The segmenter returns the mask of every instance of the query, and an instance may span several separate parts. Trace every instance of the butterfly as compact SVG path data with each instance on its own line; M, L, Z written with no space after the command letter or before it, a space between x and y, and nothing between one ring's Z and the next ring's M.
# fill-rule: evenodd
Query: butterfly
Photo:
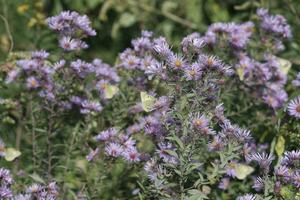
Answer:
M145 92L141 92L140 94L142 105L143 110L147 112L151 112L154 108L154 105L156 101L156 98L150 95L149 95Z

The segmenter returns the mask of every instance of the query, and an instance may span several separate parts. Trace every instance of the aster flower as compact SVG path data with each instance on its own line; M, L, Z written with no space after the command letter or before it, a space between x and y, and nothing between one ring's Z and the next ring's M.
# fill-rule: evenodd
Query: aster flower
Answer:
M274 159L274 156L270 154L266 154L265 152L261 153L256 153L252 154L251 158L252 160L257 162L262 169L265 171L263 172L268 172L269 170L269 168L271 164Z
M287 38L288 39L292 37L292 35L290 27L287 23L285 18L283 16L279 15L269 15L268 11L265 9L260 9L256 11L258 12L257 13L260 18L261 22L260 26L261 26L262 30L263 28L266 32L271 33L277 35L283 38Z
M99 148L94 149L96 150L91 150L89 154L86 156L86 160L90 162L94 160L94 158L98 155L100 151Z
M230 182L230 179L228 178L222 178L219 183L218 188L222 190L227 190L229 186Z
M99 112L103 109L100 103L95 101L92 101L84 100L81 104L82 109L81 107L80 112L83 114L88 114L93 111L98 112Z
M60 38L59 43L60 47L67 51L72 51L77 50L84 49L88 48L88 45L84 42L78 39L73 39L69 36L62 36L64 37Z
M201 38L199 33L196 32L189 35L184 38L183 39L181 43L182 50L184 53L188 53L188 50L191 49L191 50L199 53L204 46L205 46L205 42L203 38Z
M138 69L140 65L140 59L137 57L133 55L130 55L123 60L122 61L121 65L126 69Z
M237 162L235 161L230 161L226 166L226 174L231 177L235 177L236 175L236 170Z
M202 55L199 56L198 61L201 64L205 67L209 69L217 69L224 64L215 56L202 54Z
M256 177L254 180L254 182L252 188L256 190L257 191L262 191L264 189L265 185L264 180L260 177Z
M212 142L211 140L208 144L208 150L211 151L218 151L222 149L225 144L225 143L220 136L217 135L213 137Z
M115 157L115 158L120 156L122 154L123 150L123 149L120 144L112 142L113 143L108 143L105 147L105 151L108 156L110 156Z
M167 143L161 142L163 143L159 143L158 146L159 148L155 151L158 153L159 157L163 159L164 162L168 163L177 164L178 162L177 158L174 158L176 157L170 155L167 151L169 150L170 151L174 151L175 149L172 145L171 143L165 142Z
M43 60L47 58L48 58L49 54L49 53L44 50L39 50L41 51L35 51L31 53L33 59L39 59Z
M296 164L300 159L300 150L292 150L294 151L289 151L285 152L283 157L281 161L281 165L285 165L289 166L293 165L292 166Z
M56 71L64 67L66 63L66 62L63 58L62 60L58 60L60 61L54 63L53 65L53 69Z
M297 118L300 118L300 97L298 97L290 101L287 107L287 108L289 115L293 116Z
M300 188L300 171L299 170L295 172L292 177L293 181L293 184L298 188Z
M32 76L30 77L28 77L26 81L26 84L27 88L31 89L35 89L39 87L40 85L39 81L34 77Z
M140 153L135 149L137 148L132 148L132 147L130 148L125 148L125 150L122 154L126 161L127 160L129 162L139 162L140 160Z
M202 73L201 69L202 69L199 63L194 63L189 67L187 67L184 69L186 80L190 81L191 80L197 80L201 77Z
M238 141L243 142L248 141L252 139L251 132L249 130L237 129L238 130L234 132L234 135Z
M282 165L278 166L280 167L275 168L275 175L279 177L287 177L289 174L289 170L286 166Z
M12 192L9 188L1 186L0 186L0 199L5 199L14 197L13 196Z
M10 171L4 168L0 168L0 183L2 183L2 185L7 186L12 184L13 182L13 181Z
M14 69L10 71L7 76L5 80L6 85L7 84L11 84L10 83L14 82L19 75L20 74L20 70L18 69Z
M5 155L5 144L0 137L0 157L4 157Z
M107 141L113 137L117 135L117 130L114 128L110 128L101 132L97 135L94 138L94 140L99 142L100 141Z
M168 64L172 69L177 70L182 70L186 68L187 66L187 64L184 58L184 57L181 56L177 54L175 55L173 55L169 57Z
M203 113L202 116L199 112L195 117L192 118L192 123L193 127L199 130L203 129L204 128L208 127L209 123L209 119L207 119L207 118Z
M300 87L300 72L299 72L296 77L296 79L292 81L293 86L298 87Z
M30 186L26 189L27 194L28 193L38 193L42 191L43 190L43 186L38 184L34 184Z
M130 135L138 132L144 128L139 124L137 123L135 124L134 124L130 126L126 129L126 133Z
M153 46L152 48L155 53L160 57L165 60L169 59L172 55L173 57L173 53L170 49L170 47L167 42L165 38L164 37L160 37L153 40Z
M235 200L255 200L256 199L255 195L251 194L245 194L247 195L240 196Z

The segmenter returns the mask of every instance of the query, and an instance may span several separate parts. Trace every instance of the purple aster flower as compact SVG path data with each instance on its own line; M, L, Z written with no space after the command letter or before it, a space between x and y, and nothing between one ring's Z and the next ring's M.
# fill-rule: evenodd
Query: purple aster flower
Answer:
M105 79L109 81L118 82L120 81L120 78L115 70L109 65L105 63L100 59L94 59L92 62L93 66L94 64L96 76L100 78L100 77Z
M90 36L94 36L96 35L96 31L92 29L90 25L91 23L89 19L86 15L79 15L75 17L74 18L74 24L80 29L87 35Z
M12 192L9 188L1 186L0 187L0 199L6 199L14 197L13 196Z
M153 65L156 65L157 61L158 60L156 60L151 56L148 56L144 57L142 60L141 58L140 64L141 64L140 68L145 71L147 71L148 68Z
M160 77L162 77L165 72L164 71L164 67L162 63L159 62L155 62L153 63L145 69L145 74L148 75L156 75Z
M198 61L201 64L205 67L209 69L214 68L212 69L217 69L223 65L222 61L220 60L215 56L212 56L203 54L199 56Z
M12 200L31 200L31 195L30 194L26 194L22 195L24 194L20 194L15 196L14 196Z
M6 85L7 84L11 84L10 83L14 82L19 75L20 74L20 70L18 69L14 69L10 71L7 76L5 80Z
M263 8L259 8L259 10L258 8L256 12L259 17L264 17L268 15L268 10Z
M240 196L235 200L254 200L257 198L252 194L245 194L247 195Z
M48 58L49 54L49 53L44 50L39 50L41 51L35 51L31 53L33 59L39 59L43 60L47 58Z
M53 65L53 69L56 71L64 67L66 63L66 61L62 59L63 60L59 60L59 61L54 63Z
M121 65L126 69L138 69L140 65L140 59L137 57L133 55L130 55L123 60L122 61Z
M288 165L286 166L295 165L300 159L300 150L292 150L294 151L289 151L285 152L283 157L281 161L281 165Z
M13 181L10 171L6 169L2 168L0 168L0 181L3 185L8 186L6 185L10 185L14 182Z
M230 161L226 166L226 174L231 177L235 177L236 175L236 170L237 162L235 161Z
M260 191L262 191L263 190L265 185L264 180L260 177L256 177L254 180L254 182L252 188L259 192Z
M42 186L38 184L34 184L30 186L26 189L27 194L28 193L32 193L30 194L34 193L38 193L42 191L43 191L43 186Z
M95 101L91 101L85 100L81 103L82 109L80 109L80 112L83 114L87 114L91 112L92 111L99 112L103 109L100 103Z
M165 38L164 37L160 37L156 39L154 39L153 44L154 42L153 47L153 51L160 57L165 60L169 59L172 55L173 57L173 53L170 49L170 47L167 42Z
M297 97L290 101L287 107L287 108L289 115L293 116L297 118L300 118L300 97Z
M108 129L103 131L99 133L99 134L94 137L94 140L99 142L100 141L107 141L113 137L116 136L118 131L114 128L110 128Z
M204 115L199 113L194 117L192 119L192 123L193 127L199 130L200 130L209 126L209 119L206 119L208 118Z
M94 160L94 158L98 155L100 151L99 148L97 148L94 150L92 149L86 157L86 160L90 162Z
M84 49L88 48L88 45L84 42L78 39L73 39L69 36L62 36L64 37L60 38L59 43L60 47L67 51L72 51L77 50Z
M169 57L168 62L169 65L172 69L177 70L182 70L186 68L187 66L187 64L183 56L181 56L177 54L175 55L173 55Z
M39 79L38 81L35 77L31 76L27 78L26 83L27 88L31 89L35 89L39 87L40 87Z
M152 44L149 38L147 37L142 37L135 39L131 41L134 51L139 52L137 53L142 54L146 51L151 50L152 46Z
M300 72L298 72L296 79L292 81L293 86L298 87L300 87Z
M127 135L120 135L119 137L121 145L126 149L136 148L135 147L136 141L132 139L132 138Z
M269 168L271 164L274 159L274 156L270 154L266 154L265 152L261 153L256 153L252 154L251 158L252 160L257 162L259 165L264 171L266 174L269 170Z
M293 179L293 184L298 188L300 188L300 170L299 170L295 172L294 173L292 177Z
M202 51L200 50L205 46L205 42L203 38L201 38L199 33L196 32L189 35L184 38L183 39L181 43L182 50L184 53L188 53L188 51L190 48L193 52L194 51L198 53Z
M268 11L260 9L260 10L257 11L258 16L260 17L261 23L261 28L265 30L267 32L272 33L279 36L283 38L291 38L292 36L291 29L289 25L287 23L285 18L281 15L269 15Z
M111 142L113 143L108 143L105 147L105 151L108 156L117 157L121 155L123 151L123 149L121 145L117 143Z
M285 177L289 176L289 170L286 166L282 165L278 166L280 167L275 168L275 175L279 177Z
M211 151L218 151L222 149L224 147L225 143L220 136L217 135L213 137L213 140L208 143L208 150Z
M229 186L230 182L230 179L228 178L222 178L219 183L218 188L222 190L227 190Z
M5 155L5 144L0 137L0 157L4 157Z
M71 62L70 67L71 65L71 67L76 73L77 75L78 73L79 77L83 78L90 73L93 73L95 71L95 67L90 63L88 63L79 59L78 59L75 61Z
M197 63L193 63L190 67L187 67L184 69L186 80L190 81L191 80L197 80L201 77L202 73L202 69L199 63L195 62Z
M133 163L141 161L140 160L140 153L135 149L137 148L132 148L133 147L129 148L125 148L125 150L122 154L126 161L127 160L129 162Z
M239 142L244 142L248 141L252 139L251 132L249 130L237 129L238 130L234 132L234 135Z
M168 142L162 142L158 144L158 149L156 151L158 154L160 158L162 158L164 162L168 163L177 164L178 162L177 158L174 158L176 157L170 155L167 151L170 150L168 151L173 151L177 150L172 146L172 144Z
M130 135L138 132L144 128L139 124L137 123L138 124L134 124L130 126L126 129L126 133Z

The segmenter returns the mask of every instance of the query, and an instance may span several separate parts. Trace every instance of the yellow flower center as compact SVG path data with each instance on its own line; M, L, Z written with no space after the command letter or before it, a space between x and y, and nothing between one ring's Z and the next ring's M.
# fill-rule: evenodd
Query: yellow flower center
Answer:
M195 122L195 123L197 126L201 126L203 123L204 122L200 119L196 119Z
M133 60L129 60L128 63L128 65L134 65L134 61Z
M196 74L195 70L190 70L189 73L191 76L195 76Z
M30 83L32 87L36 87L38 84L36 80L31 80L31 83Z
M300 112L300 104L296 107L296 110L299 114Z
M208 58L207 63L209 66L213 65L213 59L212 58Z
M175 62L175 66L178 68L180 68L182 66L182 62L180 60L176 60Z

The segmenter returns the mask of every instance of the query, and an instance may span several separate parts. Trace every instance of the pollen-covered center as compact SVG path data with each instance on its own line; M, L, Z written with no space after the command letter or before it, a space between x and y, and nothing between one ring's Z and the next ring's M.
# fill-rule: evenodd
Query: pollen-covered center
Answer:
M204 121L200 119L196 119L195 122L196 125L198 126L202 126L204 122L202 122Z
M180 68L182 65L182 61L177 59L175 62L175 66L178 68Z
M190 70L189 73L191 76L195 76L196 74L195 70Z
M296 106L296 112L300 113L300 104Z

